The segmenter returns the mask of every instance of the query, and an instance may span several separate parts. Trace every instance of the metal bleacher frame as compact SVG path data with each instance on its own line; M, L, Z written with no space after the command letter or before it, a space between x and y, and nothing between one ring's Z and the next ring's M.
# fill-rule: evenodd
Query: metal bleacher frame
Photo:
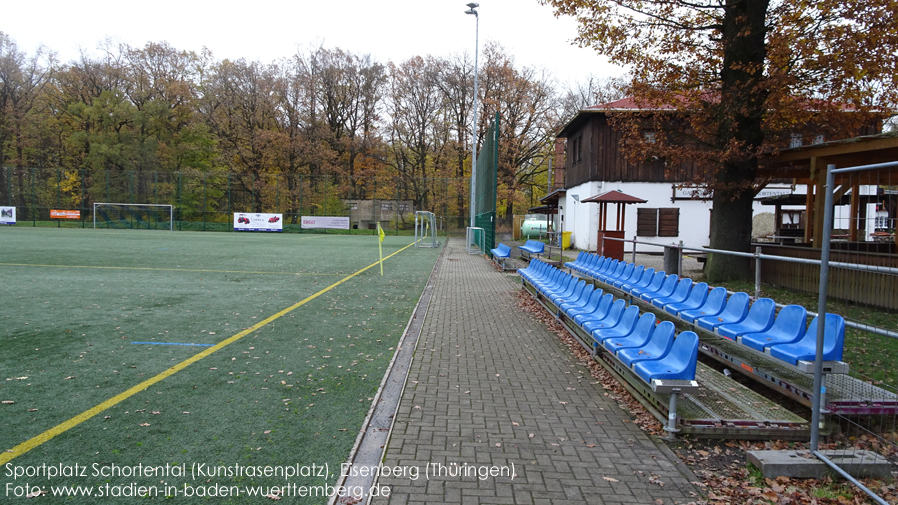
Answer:
M696 387L678 394L679 399L664 388L654 388L640 378L604 348L597 350L592 344L592 338L559 311L552 301L540 293L524 280L523 285L548 311L556 316L561 324L585 348L591 351L595 359L631 393L659 422L666 423L665 430L671 433L689 434L705 438L768 439L772 437L784 439L807 439L810 430L808 421L728 378L710 367L699 362L696 371ZM584 281L596 281L590 278L581 277Z
M649 310L661 320L672 321L679 329L695 331L700 339L699 351L704 354L758 382L810 408L813 401L813 362L799 362L795 366L691 324L670 314L611 285L591 277L581 275L571 269L571 273L605 290L636 304L643 310ZM825 405L827 411L836 414L869 415L898 414L898 395L848 375L848 365L842 362L824 362L825 387L821 405ZM581 343L590 341L591 337L574 325L567 324L568 331L577 336ZM697 379L713 389L718 381L715 377L704 372L697 373ZM730 384L735 382L727 379Z

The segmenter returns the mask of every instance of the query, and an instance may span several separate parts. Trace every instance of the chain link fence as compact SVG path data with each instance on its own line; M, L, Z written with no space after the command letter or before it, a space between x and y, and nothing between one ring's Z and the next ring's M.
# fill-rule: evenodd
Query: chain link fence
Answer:
M244 174L209 172L154 172L17 168L3 167L0 171L0 206L16 207L18 225L65 227L93 227L93 203L165 204L174 206L174 230L232 231L234 213L283 213L284 232L302 232L301 216L331 216L350 217L350 233L374 233L378 221L388 233L413 232L415 211L427 211L435 213L441 234L464 235L468 213L470 178L418 178L399 176L372 176L338 177L326 175ZM78 219L51 217L51 210L79 211Z

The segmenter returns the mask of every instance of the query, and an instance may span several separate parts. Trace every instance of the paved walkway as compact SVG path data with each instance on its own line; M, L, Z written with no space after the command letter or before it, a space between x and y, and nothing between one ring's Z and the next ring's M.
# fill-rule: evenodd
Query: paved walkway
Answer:
M548 504L571 503L612 504L685 504L698 499L691 474L665 446L643 433L590 375L544 325L514 306L520 278L498 273L483 257L465 254L463 240L453 239L448 245L435 278L434 289L386 453L379 485L390 489L390 498L373 498L373 504ZM386 476L386 469L397 470L404 475Z

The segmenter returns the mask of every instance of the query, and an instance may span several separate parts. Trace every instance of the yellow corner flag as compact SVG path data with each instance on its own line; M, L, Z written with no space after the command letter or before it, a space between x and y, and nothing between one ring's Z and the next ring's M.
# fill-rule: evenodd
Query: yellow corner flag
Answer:
M383 266L382 243L384 239L385 235L384 231L378 221L377 227L379 239L379 243L380 265L380 271L382 277L383 275Z

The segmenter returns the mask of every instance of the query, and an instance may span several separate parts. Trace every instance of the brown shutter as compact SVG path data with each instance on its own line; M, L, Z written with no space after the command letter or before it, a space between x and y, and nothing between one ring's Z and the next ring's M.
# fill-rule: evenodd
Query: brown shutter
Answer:
M648 237L652 237L657 236L657 223L658 209L652 208L641 208L637 207L637 236Z
M667 237L675 237L679 235L679 208L661 208L659 211L659 217L658 236Z

